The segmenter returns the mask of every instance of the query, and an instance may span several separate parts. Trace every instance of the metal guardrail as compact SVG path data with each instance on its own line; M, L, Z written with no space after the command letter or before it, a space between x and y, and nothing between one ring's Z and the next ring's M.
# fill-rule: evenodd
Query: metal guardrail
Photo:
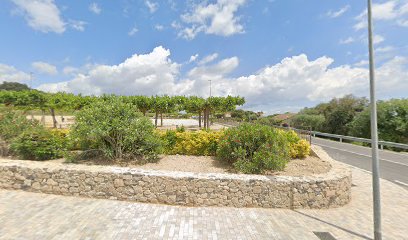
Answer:
M347 140L351 141L367 143L371 144L371 139L361 138L349 136L333 134L325 133L314 131L305 130L288 127L283 127L279 126L279 128L283 128L298 131L304 131L309 132L310 135L314 137L319 136L327 137L332 138L339 139L340 142L343 142L343 140ZM384 148L384 146L398 148L408 150L408 144L397 143L385 141L379 141L380 150Z
M282 128L280 129L294 130L301 138L306 140L312 143L312 137L321 136L331 138L339 139L340 142L343 142L343 140L347 140L356 142L360 142L367 143L371 144L371 139L362 138L349 136L333 134L326 133L315 131L300 129L289 127L278 126L274 125L273 127ZM383 141L379 141L379 145L380 149L384 149L384 146L403 149L408 151L408 144L397 143L393 142ZM227 125L228 124L222 123L219 124ZM229 127L235 126L231 124Z

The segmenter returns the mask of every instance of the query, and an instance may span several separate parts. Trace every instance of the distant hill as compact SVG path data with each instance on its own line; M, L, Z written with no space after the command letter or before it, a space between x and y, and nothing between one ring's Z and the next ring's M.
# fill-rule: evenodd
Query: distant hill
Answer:
M8 82L6 81L0 84L0 90L13 91L19 91L30 90L30 88L25 84L23 84L15 82Z

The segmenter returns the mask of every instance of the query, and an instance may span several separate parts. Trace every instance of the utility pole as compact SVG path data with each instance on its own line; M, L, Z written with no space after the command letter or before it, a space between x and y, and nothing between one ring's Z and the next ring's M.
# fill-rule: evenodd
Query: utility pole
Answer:
M372 159L372 175L373 197L373 204L374 226L374 240L382 240L381 223L381 212L380 189L380 181L378 148L377 114L376 100L375 83L375 76L374 55L373 42L372 9L372 0L368 0L367 8L368 24L368 32L369 54L369 66L370 88L370 97L371 119L371 137Z

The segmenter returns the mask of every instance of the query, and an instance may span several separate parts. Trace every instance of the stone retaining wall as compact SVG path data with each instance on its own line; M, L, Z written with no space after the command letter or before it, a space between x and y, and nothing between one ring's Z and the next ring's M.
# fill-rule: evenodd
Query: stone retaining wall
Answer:
M64 195L111 199L190 206L220 206L243 207L288 208L325 208L342 206L350 202L351 192L351 171L344 166L330 159L328 155L317 147L313 147L315 153L321 158L327 159L332 164L332 168L328 173L314 176L303 177L276 176L194 173L162 171L154 171L126 168L103 166L91 166L42 162L11 160L0 160L0 188L9 189L18 189L28 191Z

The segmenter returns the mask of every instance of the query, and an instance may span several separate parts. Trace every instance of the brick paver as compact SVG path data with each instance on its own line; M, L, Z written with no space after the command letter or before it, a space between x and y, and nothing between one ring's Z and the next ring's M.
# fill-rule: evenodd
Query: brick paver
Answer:
M184 207L126 202L120 201L80 198L15 191L0 190L0 239L152 239L283 239L318 239L313 232L328 232L338 239L372 239L371 175L358 169L353 169L353 186L352 202L346 206L337 209L309 210L224 208L214 207ZM382 179L383 233L385 239L408 239L408 190Z

